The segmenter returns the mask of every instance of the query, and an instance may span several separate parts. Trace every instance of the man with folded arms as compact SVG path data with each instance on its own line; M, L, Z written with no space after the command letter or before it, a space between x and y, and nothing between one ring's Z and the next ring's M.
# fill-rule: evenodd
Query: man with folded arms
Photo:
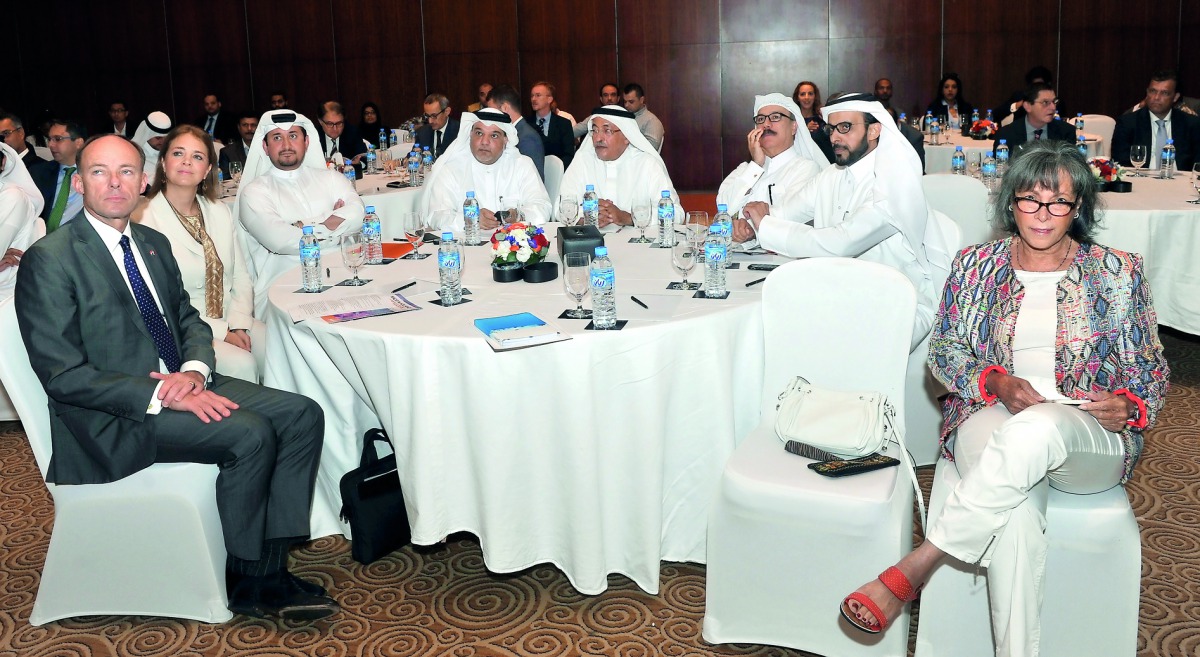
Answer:
M747 203L742 213L749 221L735 221L734 241L748 240L755 232L762 247L789 257L856 257L890 266L907 276L916 288L918 303L911 346L917 347L930 330L941 289L933 283L947 276L952 255L926 202L920 182L922 173L917 155L905 140L887 111L870 94L847 94L821 108L835 154L835 166L826 167L795 200L773 213L767 203Z
M1016 156L1019 150L1024 144L1047 139L1065 141L1076 143L1076 131L1075 126L1054 118L1058 103L1057 95L1053 87L1045 82L1035 82L1028 87L1022 101L1023 116L1019 112L1013 122L998 129L993 146L993 152L998 148L1000 139L1006 139L1012 157Z
M168 240L157 232L129 221L146 183L140 150L121 135L103 135L88 141L79 153L80 172L71 181L83 198L83 211L57 231L29 247L18 270L14 306L31 365L48 393L53 453L46 479L57 484L102 484L119 480L162 461L218 464L216 499L228 556L226 571L230 610L251 616L311 620L334 614L339 608L320 586L292 577L286 566L289 546L308 537L310 507L324 433L323 411L310 399L213 373L212 331L191 305Z
M280 274L298 265L299 245L303 226L312 226L318 238L335 238L348 231L361 229L365 208L353 185L342 175L326 167L318 146L316 130L311 121L299 113L288 110L273 111L262 114L245 163L234 214L246 230L245 248L250 271L254 280L255 318L262 319L266 311L270 286ZM335 239L326 244L337 244Z
M661 157L640 130L634 114L618 105L609 105L595 109L585 122L590 128L590 138L585 138L561 181L560 190L563 195L572 195L581 199L588 184L594 185L599 201L599 225L601 229L617 230L622 226L632 225L632 206L644 204L654 208L661 197L661 192L666 189L674 200L676 221L682 223L684 210Z
M1184 172L1190 172L1200 150L1200 119L1173 107L1180 95L1177 90L1177 75L1172 71L1159 71L1152 76L1142 108L1118 118L1113 136L1111 152L1114 159L1125 166L1131 166L1130 147L1135 144L1147 146L1147 167L1152 170L1158 169L1161 152L1167 139L1172 139L1176 150L1176 170Z
M441 215L448 220L441 223L439 229L461 231L464 225L462 206L468 191L473 191L480 208L480 227L490 230L500 226L496 211L513 207L519 202L527 223L542 224L551 217L551 205L546 190L529 158L519 153L517 132L509 117L498 110L485 108L476 113L464 112L459 121L468 139L455 141L435 164L429 180L423 189L419 205L422 216L444 211Z
M726 205L731 215L737 215L745 204L751 202L764 202L773 207L788 204L828 163L823 154L813 141L807 129L798 130L800 109L791 99L779 92L755 97L753 120L754 126L747 136L750 160L739 165L722 183L717 194L717 203Z

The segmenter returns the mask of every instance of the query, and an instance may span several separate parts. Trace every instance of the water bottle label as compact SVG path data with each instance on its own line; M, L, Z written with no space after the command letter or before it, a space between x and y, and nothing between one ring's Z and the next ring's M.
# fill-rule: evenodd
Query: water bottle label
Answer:
M996 172L996 165L993 163L984 163L981 168L983 175L988 176L994 176Z
M375 233L375 228L372 222L368 221L363 224L361 231L362 236L368 239L372 237Z
M310 244L300 246L300 255L302 261L315 260L319 259L320 255L320 247L316 244Z
M1008 151L1002 151L997 152L996 157L998 161L1006 164L1009 158L1009 154Z
M591 213L593 214L598 213L598 199L594 198L589 199L585 198L582 203L583 213Z
M480 212L478 206L474 205L469 205L464 207L464 218L470 221L478 221Z
M613 289L615 281L615 272L611 269L600 269L591 272L591 276L590 285L593 290L609 290Z
M732 222L728 220L724 220L719 223L720 229L720 234L724 237L728 238L732 236Z
M725 261L726 257L726 247L722 244L714 244L710 243L705 245L704 251L706 260L711 263L720 263Z
M660 203L657 210L659 221L673 221L674 217L674 203Z
M455 252L439 252L438 257L438 266L442 269L447 269L456 270L460 268L461 263L459 254Z

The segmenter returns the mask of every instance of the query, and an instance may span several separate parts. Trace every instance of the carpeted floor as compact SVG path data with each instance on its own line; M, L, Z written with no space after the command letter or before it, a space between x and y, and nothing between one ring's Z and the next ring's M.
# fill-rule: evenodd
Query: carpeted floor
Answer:
M709 655L800 655L804 653L757 645L709 646L699 637L704 605L704 566L664 562L660 595L647 595L622 576L610 576L611 589L599 596L580 596L554 567L542 565L512 576L487 573L477 543L471 536L455 536L443 547L414 549L410 546L366 568L352 560L345 539L324 537L295 552L298 572L323 582L343 607L343 614L313 626L296 626L237 617L225 626L147 617L89 617L33 627L28 624L52 523L52 506L18 423L0 424L0 657L185 656L357 656L390 657L425 655L554 657L597 654L631 657ZM1163 337L1174 372L1172 391L1158 427L1149 435L1145 454L1127 490L1142 528L1143 572L1138 655L1200 656L1200 454L1200 339L1165 331ZM921 474L927 495L931 470Z

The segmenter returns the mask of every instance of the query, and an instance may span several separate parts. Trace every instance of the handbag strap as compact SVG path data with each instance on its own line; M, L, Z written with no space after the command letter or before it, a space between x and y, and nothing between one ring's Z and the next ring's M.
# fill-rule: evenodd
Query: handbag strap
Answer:
M385 431L380 428L371 428L364 435L363 447L359 465L359 467L363 467L378 460L378 453L375 446L376 441L382 442L390 446L390 441Z
M888 431L891 435L892 439L898 446L901 452L900 457L903 467L910 479L919 508L919 519L924 532L926 524L926 511L923 496L920 485L915 473L915 464L912 456L907 448L902 434L898 430L894 409L890 402L885 402L884 416Z

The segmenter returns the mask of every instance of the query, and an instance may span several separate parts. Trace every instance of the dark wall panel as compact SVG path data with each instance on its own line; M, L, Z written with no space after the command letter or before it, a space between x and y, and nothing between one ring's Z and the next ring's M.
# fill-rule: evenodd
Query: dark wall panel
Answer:
M209 93L217 94L225 111L235 112L265 107L267 99L265 90L257 99L252 97L250 73L250 55L247 37L246 15L243 0L209 0L203 3L171 2L165 4L167 39L171 68L173 99L173 109L159 108L174 112L178 120L189 121L201 114L203 96ZM144 118L146 107L136 113Z
M829 2L825 0L724 0L721 4L721 41L726 42L745 42L788 41L829 38L830 34Z
M604 82L617 80L616 39L616 6L613 0L582 0L568 4L558 0L522 0L518 5L518 25L521 48L520 54L521 91L526 100L535 81L546 80L556 86L555 98L560 108L582 120L598 102L597 90Z
M292 108L315 120L319 104L337 94L337 76L335 66L335 47L331 0L248 0L245 4L248 26L252 81L257 103L265 103L271 90L280 88L288 95ZM198 108L188 114L198 113Z
M938 77L937 66L941 53L941 0L913 0L903 3L880 3L869 0L842 0L830 6L829 85L823 90L827 96L837 91L873 91L876 80L885 76L892 81L894 90L893 107L911 114L916 106L924 107Z
M458 112L475 101L477 86L483 82L512 84L520 90L521 81L518 60L518 37L516 0L489 0L483 3L472 0L442 0L422 3L426 52L427 90L445 93Z
M616 12L619 47L650 47L679 44L719 43L719 0L616 0ZM622 70L622 81L628 81Z
M378 105L384 123L393 128L406 119L420 113L426 85L424 66L423 41L421 36L419 3L382 0L358 0L352 3L338 3L333 22L336 44L337 98L346 106L347 120L354 123L361 122L361 105L370 100ZM363 135L373 139L376 135Z

